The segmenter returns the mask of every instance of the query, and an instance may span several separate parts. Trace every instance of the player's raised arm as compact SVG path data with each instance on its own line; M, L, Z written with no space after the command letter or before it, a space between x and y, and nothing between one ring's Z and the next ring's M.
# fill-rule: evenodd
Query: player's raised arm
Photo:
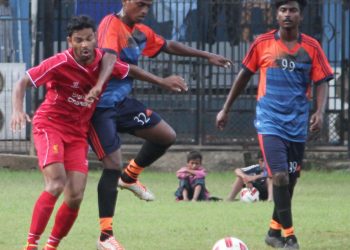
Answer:
M139 80L145 81L156 84L165 89L177 92L187 91L188 89L187 85L183 78L179 76L174 75L164 78L159 77L149 72L145 71L138 67L134 65L130 64L130 67L129 76Z
M238 74L238 75L234 81L224 104L222 108L218 113L216 119L216 124L217 128L223 130L227 123L228 119L228 114L233 103L240 93L244 90L248 83L253 73L246 69L242 69Z
M117 57L115 54L107 52L103 56L101 64L103 64L102 65L98 80L96 84L89 92L85 97L85 101L89 103L90 104L98 100L98 96L102 93L103 86L109 79L113 71L115 63L117 59Z
M231 66L233 64L232 61L220 55L219 55L205 51L195 49L175 41L167 41L166 45L163 49L163 51L169 54L180 55L180 56L199 57L204 58L208 60L210 64L212 64L218 66L227 68Z
M26 88L32 86L31 81L27 75L26 75L20 79L15 85L12 96L12 109L11 128L15 132L20 130L25 126L26 122L30 122L31 120L28 114L25 113L23 109L23 105Z

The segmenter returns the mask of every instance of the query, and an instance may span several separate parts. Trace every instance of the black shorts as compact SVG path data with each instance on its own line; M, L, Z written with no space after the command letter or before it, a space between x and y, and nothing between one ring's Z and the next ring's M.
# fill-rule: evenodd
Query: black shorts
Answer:
M260 181L256 181L258 182L253 182L252 184L259 192L259 200L267 200L268 196L267 183L266 181L262 182Z
M260 148L264 155L266 165L269 175L280 172L288 172L291 178L296 178L300 176L301 166L304 154L305 144L304 142L295 142L284 139L278 136L272 135L265 135L259 134L259 138Z
M99 159L102 159L104 156L113 152L120 148L121 144L121 140L118 133L128 133L133 134L135 130L143 129L153 127L157 125L161 121L161 117L156 113L144 106L142 103L135 99L128 97L114 107L108 108L96 108L91 121L91 125L89 135L89 143Z

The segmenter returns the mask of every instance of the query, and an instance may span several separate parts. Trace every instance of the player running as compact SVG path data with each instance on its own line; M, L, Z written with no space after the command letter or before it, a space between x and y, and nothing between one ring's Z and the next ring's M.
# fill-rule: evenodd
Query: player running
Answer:
M100 249L106 249L105 245L113 249L112 245L115 240L113 236L112 222L117 199L116 191L118 180L120 188L126 188L134 192L140 199L151 201L155 199L153 193L138 181L138 177L144 169L160 158L175 141L176 134L169 124L162 119L157 113L146 107L139 101L128 96L132 89L133 79L129 77L122 80L112 79L100 99L92 120L93 130L90 137L91 145L98 157L103 163L104 169L99 182L98 189L101 234L98 244ZM137 64L140 56L155 57L161 52L177 55L206 58L211 64L223 67L229 67L231 61L221 56L207 52L191 48L175 41L167 41L156 33L148 26L141 24L152 5L153 0L122 0L123 7L120 12L108 15L101 21L98 30L98 40L99 46L108 52L104 57L104 67L102 76L108 75L108 66L118 58L131 64ZM141 138L145 140L140 151L123 172L122 170L120 142L119 132L128 133ZM99 93L99 84L87 95L87 100L93 100L95 95ZM187 86L175 89L177 91L187 91Z

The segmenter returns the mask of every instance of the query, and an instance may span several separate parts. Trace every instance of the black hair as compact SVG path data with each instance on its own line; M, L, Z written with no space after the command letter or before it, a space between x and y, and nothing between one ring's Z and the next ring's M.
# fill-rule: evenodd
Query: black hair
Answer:
M292 2L294 1L298 3L299 5L299 7L301 11L302 12L307 5L307 0L275 0L275 6L277 10L281 5L287 4L288 2Z
M201 163L202 161L202 154L200 152L196 151L190 151L187 155L187 162L189 162L191 160L200 159Z
M68 36L70 37L76 31L78 31L87 28L91 28L95 33L96 29L95 23L93 19L86 15L80 15L78 16L73 16L69 21L67 25L66 31Z
M260 150L257 154L257 159L256 157L257 160L264 159L261 151Z

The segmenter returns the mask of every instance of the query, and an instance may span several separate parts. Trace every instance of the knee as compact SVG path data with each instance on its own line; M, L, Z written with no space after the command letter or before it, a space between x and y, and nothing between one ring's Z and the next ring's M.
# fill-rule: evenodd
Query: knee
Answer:
M105 169L112 169L120 171L122 171L122 164L121 160L117 157L114 157L110 155L106 155L108 156L104 157L102 161Z
M184 188L188 189L189 185L189 180L187 179L181 179L179 183L179 186Z
M67 203L69 207L74 208L79 208L84 196L84 188L82 188L78 190L74 190L70 192L69 193L65 198Z
M82 194L80 195L79 195L71 197L70 198L67 203L68 203L71 208L79 208L81 203L83 199L83 194Z
M199 178L201 179L196 179L194 182L194 186L198 186L199 185L204 187L205 185L205 179L203 178Z
M166 142L165 143L169 146L173 145L176 141L176 137L177 137L176 133L174 129L170 128L168 132L168 137Z
M66 182L66 178L62 177L58 177L58 178L48 180L46 184L45 190L55 196L58 197L64 190Z
M278 186L284 186L289 185L289 174L286 172L281 172L273 174L272 178L273 184L273 185Z
M243 186L244 182L242 177L239 176L238 175L234 184L237 183Z

